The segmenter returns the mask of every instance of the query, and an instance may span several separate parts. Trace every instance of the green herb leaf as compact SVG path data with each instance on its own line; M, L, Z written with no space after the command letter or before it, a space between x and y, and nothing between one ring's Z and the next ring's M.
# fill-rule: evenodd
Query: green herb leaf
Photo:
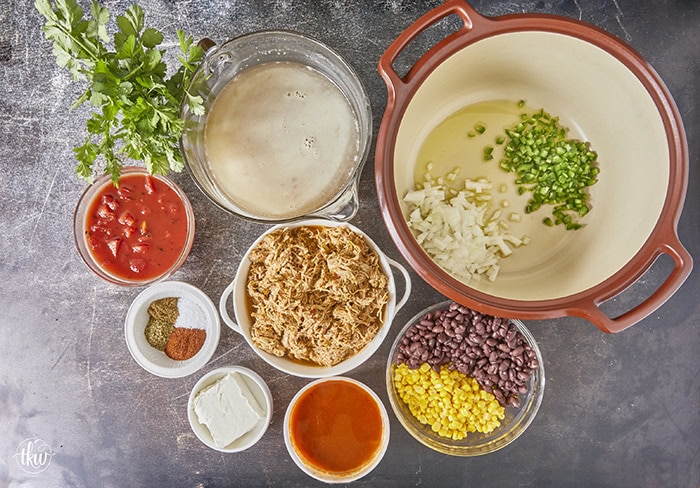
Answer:
M85 19L83 10L75 0L35 0L35 8L46 20L42 29L46 38L53 43L53 52L59 65L66 68L75 81L85 80L88 86L74 103L72 109L87 102L96 110L86 122L88 135L84 143L73 150L77 160L76 175L91 182L96 163L101 159L105 171L117 184L125 158L141 160L150 172L159 174L182 171L184 164L179 149L179 139L184 126L183 120L179 118L180 106L183 100L194 114L204 114L203 98L186 93L189 80L203 59L205 53L181 30L176 31L180 48L180 66L171 77L166 77L167 67L162 58L164 51L156 49L164 40L164 34L152 27L144 28L145 14L138 5L132 5L121 15L116 17L117 30L113 34L113 47L108 47L109 37L106 27L111 13L94 0L90 7L91 20Z
M144 46L150 49L155 47L161 44L163 40L163 34L154 28L147 28L144 32L142 37L142 41Z

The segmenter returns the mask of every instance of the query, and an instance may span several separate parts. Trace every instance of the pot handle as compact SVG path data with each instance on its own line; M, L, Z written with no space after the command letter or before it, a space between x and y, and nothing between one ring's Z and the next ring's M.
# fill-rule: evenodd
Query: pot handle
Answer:
M399 311L407 302L410 295L411 289L411 280L408 272L404 266L390 258L386 257L386 258L390 265L400 271L403 276L405 283L405 288L404 293L402 297L396 305L394 312L394 318Z
M594 323L598 328L607 333L614 333L621 332L647 317L664 304L680 287L685 281L691 272L693 265L692 257L680 242L675 232L671 232L672 241L661 243L656 251L643 266L640 273L646 272L661 254L668 254L674 261L674 269L657 290L648 298L634 308L613 319L604 314L598 306L603 300L599 300L592 303L580 303L571 313L580 316Z
M219 305L219 311L222 318L227 325L236 332L242 335L241 327L232 319L228 313L227 307L227 303L228 299L232 294L236 284L235 280L228 285L222 294L220 298Z
M434 24L451 14L456 14L463 20L464 24L458 31L451 34L431 48L428 52L437 52L455 38L470 32L477 23L488 22L486 18L477 13L472 7L462 0L448 0L441 5L423 15L404 31L397 38L387 49L381 57L378 63L378 70L387 85L391 99L395 98L396 94L407 91L417 71L421 69L429 60L431 56L422 56L403 78L399 76L393 68L393 64L404 48L420 34Z

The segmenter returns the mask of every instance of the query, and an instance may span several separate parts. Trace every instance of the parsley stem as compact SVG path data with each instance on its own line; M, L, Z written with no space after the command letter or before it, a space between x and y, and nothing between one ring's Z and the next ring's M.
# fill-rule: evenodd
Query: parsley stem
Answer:
M134 68L124 77L122 81L128 81L133 77L141 73L138 72L143 68L144 64L142 61L139 65Z
M64 26L54 22L54 26L60 30L81 48L95 63L98 59L97 54L91 50L78 38L73 35L71 31L67 30ZM85 61L76 56L76 60L80 61L85 63Z

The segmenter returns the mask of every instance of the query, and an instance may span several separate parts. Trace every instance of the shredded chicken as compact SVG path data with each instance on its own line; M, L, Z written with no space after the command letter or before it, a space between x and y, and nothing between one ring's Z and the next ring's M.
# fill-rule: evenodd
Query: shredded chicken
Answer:
M287 357L324 366L333 366L360 351L375 337L384 322L385 306L389 300L388 279L381 267L377 253L368 245L364 238L346 227L303 226L278 230L267 235L249 254L251 264L248 275L247 288L252 325L250 330L253 343L262 350L280 357Z

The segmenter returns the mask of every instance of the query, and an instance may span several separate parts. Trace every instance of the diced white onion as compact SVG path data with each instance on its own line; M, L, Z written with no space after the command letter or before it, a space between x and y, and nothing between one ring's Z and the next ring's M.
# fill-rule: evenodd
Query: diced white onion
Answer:
M477 181L466 179L464 190L458 191L446 191L441 184L433 186L433 182L426 182L420 190L409 191L403 198L409 209L408 225L414 232L417 242L440 266L457 279L466 282L472 279L478 280L483 276L494 282L500 270L499 260L512 254L512 247L518 247L523 243L521 239L506 233L497 220L500 215L500 210L493 214L489 202L493 185L487 180L482 178Z

